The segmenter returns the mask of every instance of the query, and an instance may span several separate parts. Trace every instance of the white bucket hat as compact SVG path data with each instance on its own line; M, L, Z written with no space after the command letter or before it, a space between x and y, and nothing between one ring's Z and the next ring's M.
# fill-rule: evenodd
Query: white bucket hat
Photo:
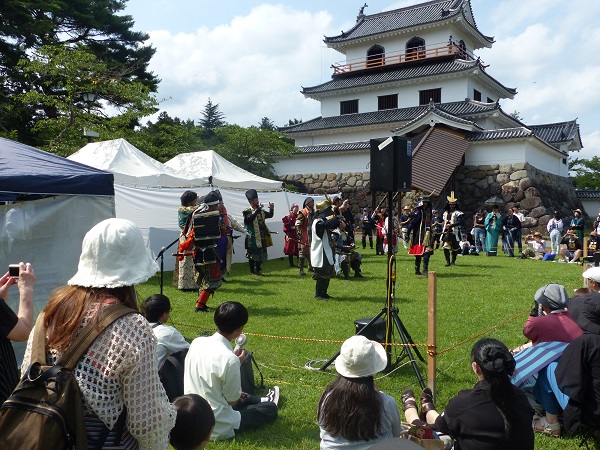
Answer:
M151 256L149 249L145 246L141 231L133 222L123 219L112 218L103 221L94 226L84 237L77 273L69 280L67 284L85 287L102 287L113 288L136 285L147 280L159 270L158 265Z
M600 282L600 267L594 267L587 269L582 275L583 278L590 279L596 282Z
M335 367L338 373L343 376L349 378L359 378L373 375L383 370L387 365L387 355L382 345L376 341L372 341L361 335L355 335L345 341L342 345L340 354L335 361Z

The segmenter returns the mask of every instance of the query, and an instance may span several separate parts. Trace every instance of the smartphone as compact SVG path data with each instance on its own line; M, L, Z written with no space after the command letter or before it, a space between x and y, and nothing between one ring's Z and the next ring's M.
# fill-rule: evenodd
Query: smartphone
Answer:
M13 278L19 278L20 268L19 264L10 264L9 267L9 276Z

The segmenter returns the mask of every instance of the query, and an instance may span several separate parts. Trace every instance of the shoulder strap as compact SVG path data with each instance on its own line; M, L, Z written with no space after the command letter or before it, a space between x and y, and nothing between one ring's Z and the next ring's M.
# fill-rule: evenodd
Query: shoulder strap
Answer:
M31 363L37 362L41 364L46 364L45 339L44 316L44 312L41 312L36 320L33 338L31 356Z
M89 323L83 328L77 337L72 343L65 353L61 356L57 364L66 368L72 370L82 356L89 347L103 330L119 318L127 314L136 312L132 309L120 304L113 304L100 308L97 326Z

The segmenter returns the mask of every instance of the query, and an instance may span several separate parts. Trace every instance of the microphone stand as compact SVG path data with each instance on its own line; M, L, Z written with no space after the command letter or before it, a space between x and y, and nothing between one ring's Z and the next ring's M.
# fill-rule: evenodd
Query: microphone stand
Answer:
M155 260L158 260L160 257L160 294L163 294L163 286L164 264L164 253L175 244L179 241L179 237L175 239L175 240L165 247L162 247L161 250Z

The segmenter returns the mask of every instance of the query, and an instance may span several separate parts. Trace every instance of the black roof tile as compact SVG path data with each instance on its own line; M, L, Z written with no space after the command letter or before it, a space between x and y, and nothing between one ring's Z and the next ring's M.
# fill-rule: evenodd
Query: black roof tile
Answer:
M407 122L414 119L424 113L428 110L428 105L381 111L326 117L320 117L298 124L286 127L279 128L279 132L294 133L329 129L402 122ZM488 104L472 101L456 102L444 103L436 105L437 110L456 116L466 116L475 115L495 110L499 108L498 103L492 103Z
M547 124L535 125L528 126L535 135L548 142L554 143L570 141L575 138L579 130L579 126L576 122L576 120L571 121Z
M341 43L350 40L412 27L444 20L462 14L471 25L479 32L471 12L470 0L436 0L428 2L371 15L360 16L355 26L348 31L337 36L325 37L324 42L330 44ZM482 35L483 39L493 42L493 38Z

